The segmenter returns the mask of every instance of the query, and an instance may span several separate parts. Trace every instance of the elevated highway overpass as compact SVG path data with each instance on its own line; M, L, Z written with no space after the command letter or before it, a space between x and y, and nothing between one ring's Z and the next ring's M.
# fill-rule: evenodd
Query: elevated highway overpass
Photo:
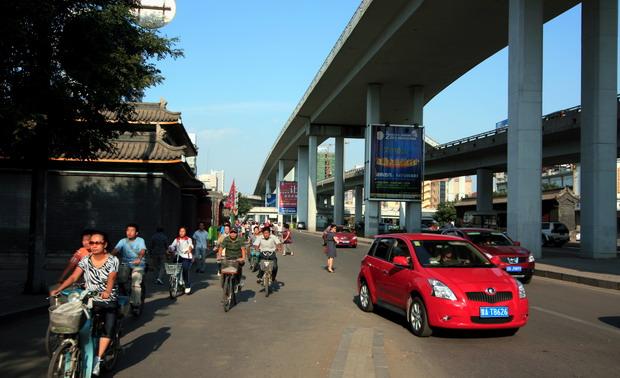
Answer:
M507 171L507 147L508 127L502 127L468 137L437 145L433 148L427 147L425 157L425 179L430 180L478 174L482 169L490 173ZM543 117L543 155L542 164L546 166L580 162L580 148L581 106L555 112ZM364 168L357 168L345 172L344 185L344 190L351 190L364 185ZM331 177L317 182L317 194L323 196L334 194L334 178ZM493 206L489 203L484 205L479 203L479 207L489 209ZM478 198L490 200L490 197L482 195ZM617 156L620 156L620 150L617 146Z
M271 192L289 171L296 165L299 192L298 219L307 221L310 230L316 226L316 149L321 142L333 136L336 140L335 195L334 219L340 222L344 214L344 193L343 138L365 138L369 151L369 123L423 124L423 109L425 104L465 73L507 45L509 52L508 115L510 127L506 137L507 165L509 180L508 232L539 255L540 251L540 204L535 200L540 194L540 176L543 157L542 108L542 25L580 2L575 0L392 0L388 1L364 0L360 5L281 131L266 159L256 184L255 194ZM582 3L582 120L585 132L580 144L582 169L582 243L592 257L615 257L615 237L607 236L615 233L615 209L615 169L616 147L617 7L617 0L587 0ZM378 226L378 203L365 198L365 234L376 234ZM407 203L406 229L414 230L420 227L420 203ZM435 163L428 165L440 167L442 158L438 154ZM433 134L433 125L425 125L428 133Z

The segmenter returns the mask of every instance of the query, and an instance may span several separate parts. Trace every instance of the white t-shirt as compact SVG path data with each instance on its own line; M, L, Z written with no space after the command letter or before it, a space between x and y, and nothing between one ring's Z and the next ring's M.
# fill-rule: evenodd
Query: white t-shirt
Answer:
M172 243L169 248L182 258L192 259L192 255L191 251L193 248L193 244L192 239L188 237L182 238L176 237Z
M258 246L262 252L272 252L276 250L277 246L281 244L280 240L276 236L272 235L267 239L265 239L263 235L259 235L254 242L254 246Z

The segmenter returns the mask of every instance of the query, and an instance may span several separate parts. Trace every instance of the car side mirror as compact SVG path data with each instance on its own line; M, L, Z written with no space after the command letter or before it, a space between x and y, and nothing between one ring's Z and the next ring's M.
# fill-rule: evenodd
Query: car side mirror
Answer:
M393 264L400 267L405 268L409 268L410 266L410 264L408 260L405 256L396 256L395 258L394 256Z
M519 241L515 241L513 242L514 246L521 246L521 243Z
M490 260L495 266L500 267L504 265L506 265L500 260L502 259L498 256L492 256L490 259Z

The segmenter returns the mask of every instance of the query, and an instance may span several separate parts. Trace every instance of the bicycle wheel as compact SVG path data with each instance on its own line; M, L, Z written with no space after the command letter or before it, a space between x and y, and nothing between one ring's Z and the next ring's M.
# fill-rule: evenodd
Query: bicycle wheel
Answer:
M171 275L170 277L169 290L169 294L171 299L175 299L177 297L178 293L178 280L176 275Z
M117 362L122 349L121 346L120 341L122 330L122 324L117 320L116 332L114 338L106 351L106 353L102 362L102 367L107 371L112 371L114 368Z
M47 378L54 378L79 377L80 373L80 368L81 358L79 350L75 350L76 356L72 356L72 345L68 342L62 342L53 353L48 367Z
M265 288L265 295L267 298L270 294L271 282L271 273L272 272L269 271L265 272L263 280Z
M63 339L62 335L51 332L51 327L49 324L46 333L45 341L46 351L48 355L48 357L51 357L58 346L59 346Z
M223 290L224 296L223 300L224 312L228 312L231 306L232 302L232 294L233 290L232 285L232 281L231 276L227 274L224 280L224 285Z

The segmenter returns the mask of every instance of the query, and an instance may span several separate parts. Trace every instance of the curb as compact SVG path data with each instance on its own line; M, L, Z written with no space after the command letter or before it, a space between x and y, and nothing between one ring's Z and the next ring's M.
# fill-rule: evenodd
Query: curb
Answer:
M536 269L533 275L537 276L570 282L591 286L608 289L620 290L620 282L606 280L594 278L580 276L572 274L562 273L549 270L541 270L537 268Z
M15 312L0 313L0 322L4 323L9 321L13 321L25 317L30 317L42 314L46 312L49 307L49 303L44 303L44 304L14 311Z

